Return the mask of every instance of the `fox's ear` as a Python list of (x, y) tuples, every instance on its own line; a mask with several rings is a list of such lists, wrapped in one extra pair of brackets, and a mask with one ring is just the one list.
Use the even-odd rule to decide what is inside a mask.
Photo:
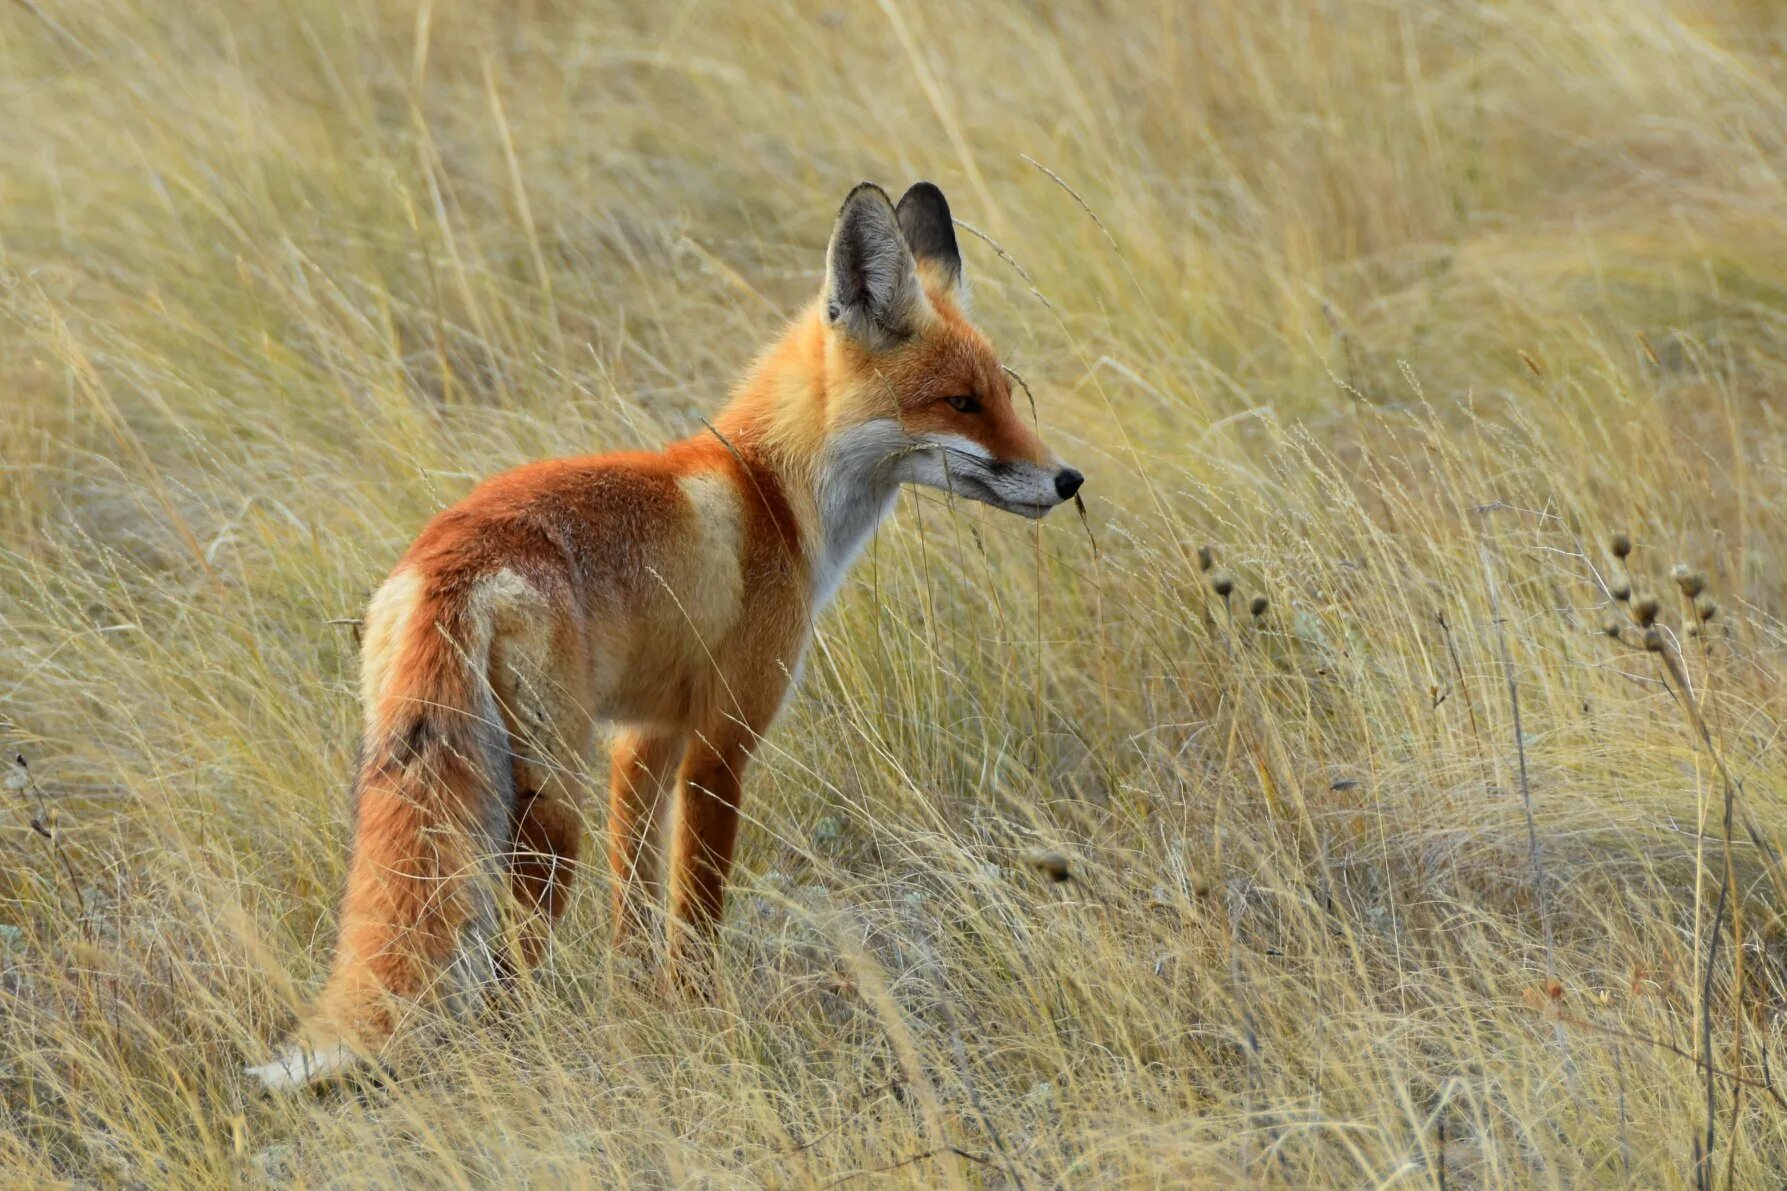
[(964, 273), (949, 206), (941, 190), (931, 182), (918, 182), (908, 189), (897, 205), (896, 212), (899, 225), (908, 246), (921, 269), (928, 268), (935, 272), (935, 281), (959, 298), (963, 289)]
[(872, 350), (889, 348), (909, 334), (925, 299), (915, 266), (889, 196), (879, 187), (866, 181), (853, 188), (843, 204), (827, 250), (826, 314), (829, 321)]

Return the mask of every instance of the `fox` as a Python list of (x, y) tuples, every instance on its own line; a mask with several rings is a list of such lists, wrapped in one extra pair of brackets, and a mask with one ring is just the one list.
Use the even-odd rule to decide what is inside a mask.
[(1019, 417), (1002, 359), (969, 317), (968, 289), (950, 208), (938, 186), (919, 181), (896, 202), (866, 181), (847, 193), (827, 242), (821, 291), (750, 366), (703, 431), (660, 449), (538, 461), (490, 478), (430, 520), (371, 598), (361, 624), (360, 691), (364, 712), (352, 845), (330, 972), (293, 1039), (249, 1073), (268, 1091), (294, 1090), (373, 1060), (396, 1037), (405, 1008), (435, 998), (459, 1014), (473, 1011), (523, 965), (539, 962), (584, 857), (581, 777), (604, 731), (610, 740), (607, 839), (614, 947), (659, 956), (668, 975), (698, 989), (711, 967), (738, 830), (746, 766), (796, 685), (814, 625), (905, 485), (917, 484), (1037, 520), (1079, 491), (1084, 481)]

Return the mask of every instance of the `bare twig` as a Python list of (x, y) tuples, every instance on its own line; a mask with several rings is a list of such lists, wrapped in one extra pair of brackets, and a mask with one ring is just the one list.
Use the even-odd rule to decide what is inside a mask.
[(951, 1144), (924, 1151), (884, 1166), (869, 1168), (849, 1173), (823, 1185), (824, 1188), (834, 1188), (866, 1175), (884, 1173), (906, 1167), (945, 1154), (951, 1154), (982, 1165), (992, 1165), (988, 1157)]
[(1501, 612), (1494, 562), (1485, 540), (1480, 543), (1499, 655), (1509, 695), (1520, 788), (1528, 837), (1530, 859), (1534, 874), (1537, 901), (1545, 945), (1546, 973), (1548, 980), (1556, 979), (1554, 931), (1550, 915), (1540, 842), (1536, 830), (1519, 700), (1518, 684)]
[(905, 1084), (904, 1077), (896, 1077), (858, 1093), (855, 1104), (845, 1116), (832, 1126), (822, 1130), (806, 1141), (797, 1143), (784, 1152), (790, 1155), (806, 1151), (857, 1118), (872, 1100)]
[(29, 828), (43, 840), (58, 870), (57, 882), (66, 877), (68, 894), (74, 908), (69, 912), (85, 937), (90, 932), (82, 910), (81, 886), (71, 860), (63, 847), (55, 811), (49, 806), (23, 753), (14, 753), (14, 773), (24, 776), (20, 795), (27, 804)]
[(1763, 1091), (1783, 1110), (1787, 1110), (1787, 1097), (1767, 1079), (1756, 1079), (1712, 1066), (1696, 1055), (1664, 1040), (1606, 1025), (1560, 1014), (1555, 1020), (1560, 1024), (1588, 1030), (1597, 1033), (1639, 1043), (1662, 1050), (1688, 1061), (1715, 1076), (1729, 1081), (1735, 1085), (1753, 1088)]
[[(1679, 690), (1679, 702), (1692, 728), (1697, 732), (1720, 776), (1723, 796), (1722, 819), (1723, 867), (1707, 951), (1706, 964), (1700, 991), (1701, 1041), (1706, 1075), (1704, 1140), (1696, 1145), (1696, 1186), (1709, 1189), (1712, 1184), (1711, 1164), (1716, 1135), (1717, 1100), (1712, 1063), (1713, 1048), (1711, 998), (1718, 946), (1727, 904), (1732, 907), (1734, 995), (1739, 1001), (1734, 1018), (1733, 1058), (1741, 1057), (1743, 973), (1741, 906), (1734, 896), (1735, 874), (1732, 839), (1739, 786), (1725, 764), (1701, 710), (1678, 649), (1665, 633), (1656, 632), (1655, 649)], [(1780, 893), (1781, 877), (1777, 855), (1745, 811), (1746, 822), (1751, 838), (1763, 855), (1764, 867)], [(1736, 1106), (1734, 1102), (1732, 1147), (1736, 1145)]]
[[(1498, 650), (1509, 696), (1520, 789), (1529, 845), (1530, 860), (1534, 875), (1535, 891), (1545, 949), (1546, 976), (1550, 987), (1556, 984), (1555, 937), (1531, 792), (1517, 679), (1501, 609), (1495, 562), (1490, 550), (1486, 530), (1479, 542)], [(1555, 1037), (1563, 1054), (1573, 1100), (1576, 1096), (1573, 1065), (1563, 1031), (1560, 1026), (1555, 1028)]]

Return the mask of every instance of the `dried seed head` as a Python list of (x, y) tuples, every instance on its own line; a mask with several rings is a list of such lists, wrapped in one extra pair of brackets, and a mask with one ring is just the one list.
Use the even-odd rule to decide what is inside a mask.
[(1043, 874), (1053, 883), (1067, 882), (1072, 876), (1070, 862), (1066, 855), (1057, 851), (1037, 850), (1026, 855), (1026, 861), (1030, 866)]
[(1652, 624), (1646, 628), (1643, 638), (1643, 646), (1648, 652), (1659, 653), (1663, 652), (1663, 636), (1659, 626)]
[(1216, 572), (1211, 579), (1211, 585), (1216, 594), (1226, 600), (1234, 590), (1234, 578), (1226, 572)]
[(1607, 637), (1617, 640), (1621, 638), (1623, 628), (1622, 624), (1618, 621), (1610, 618), (1603, 624), (1603, 631)]
[(1695, 611), (1701, 621), (1706, 622), (1711, 620), (1717, 615), (1718, 609), (1716, 602), (1708, 595), (1699, 595), (1695, 601)]
[(1627, 583), (1621, 582), (1613, 585), (1610, 589), (1610, 593), (1615, 600), (1622, 603), (1629, 601), (1631, 597), (1631, 586)]
[(1672, 570), (1672, 576), (1683, 594), (1690, 600), (1700, 595), (1704, 589), (1706, 582), (1704, 574), (1690, 568), (1684, 563), (1678, 563)]
[(1656, 597), (1647, 595), (1639, 598), (1632, 603), (1632, 612), (1638, 623), (1644, 626), (1651, 626), (1655, 621), (1660, 609), (1660, 603)]
[(1264, 616), (1269, 607), (1269, 599), (1263, 595), (1256, 595), (1250, 603), (1250, 614), (1257, 619)]
[(1209, 572), (1213, 566), (1215, 561), (1214, 548), (1207, 544), (1198, 546), (1197, 557), (1199, 569), (1203, 572)]
[(1615, 531), (1610, 538), (1610, 549), (1615, 556), (1621, 559), (1628, 557), (1632, 549), (1632, 543), (1628, 533), (1624, 531)]

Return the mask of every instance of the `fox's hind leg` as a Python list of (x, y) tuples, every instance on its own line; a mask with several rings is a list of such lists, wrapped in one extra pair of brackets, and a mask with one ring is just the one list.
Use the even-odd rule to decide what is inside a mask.
[(564, 631), (548, 653), (519, 647), (518, 634), (498, 642), (498, 698), (508, 735), (515, 796), (509, 814), (506, 855), (509, 884), (523, 914), (518, 930), (522, 962), (532, 967), (542, 959), (550, 931), (569, 903), (583, 838), (583, 797), (594, 724), (587, 710), (586, 671), (571, 632)]
[(524, 790), (517, 800), (511, 823), (510, 885), (524, 916), (519, 931), (522, 962), (530, 967), (539, 963), (544, 956), (550, 931), (569, 904), (583, 837), (582, 811), (572, 801), (556, 795)]

